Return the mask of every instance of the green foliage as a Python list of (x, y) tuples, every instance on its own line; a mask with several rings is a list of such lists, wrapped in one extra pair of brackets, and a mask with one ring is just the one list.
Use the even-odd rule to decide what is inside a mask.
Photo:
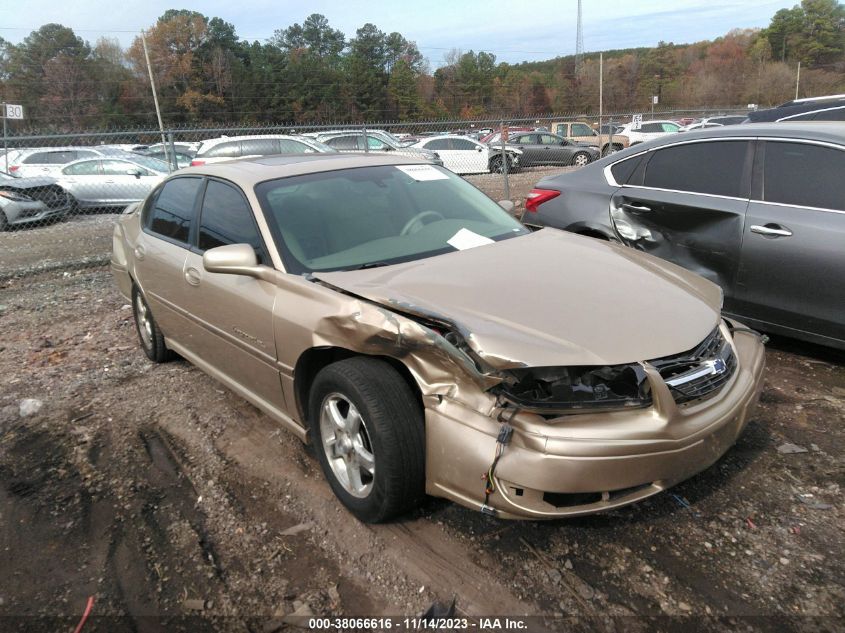
[[(311, 14), (300, 23), (277, 29), (267, 42), (241, 41), (233, 24), (195, 11), (171, 9), (166, 11), (144, 32), (165, 123), (352, 121), (539, 114), (552, 111), (594, 112), (598, 109), (599, 54), (588, 53), (577, 70), (572, 56), (516, 64), (498, 63), (492, 52), (454, 50), (446, 55), (446, 64), (431, 73), (416, 44), (397, 32), (385, 33), (372, 23), (363, 24), (349, 40), (321, 14)], [(715, 40), (683, 45), (661, 42), (654, 48), (623, 49), (604, 52), (604, 111), (649, 110), (652, 95), (658, 95), (661, 107), (692, 107), (781, 102), (794, 93), (796, 63), (802, 61), (802, 94), (845, 92), (845, 7), (835, 0), (803, 0), (800, 5), (775, 12), (767, 29), (733, 31)], [(31, 125), (54, 129), (155, 122), (147, 65), (140, 37), (125, 51), (113, 40), (100, 39), (93, 47), (64, 25), (46, 24), (15, 45), (0, 39), (0, 90), (4, 99), (25, 104)]]

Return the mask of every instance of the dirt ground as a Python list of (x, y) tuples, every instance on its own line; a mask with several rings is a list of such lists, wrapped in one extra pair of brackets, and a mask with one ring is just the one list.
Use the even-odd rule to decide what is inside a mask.
[[(182, 360), (153, 366), (138, 348), (131, 311), (97, 258), (109, 250), (111, 216), (85, 216), (63, 224), (0, 235), (0, 593), (0, 630), (72, 630), (93, 595), (92, 617), (83, 630), (124, 631), (222, 630), (264, 632), (290, 627), (291, 614), (331, 616), (419, 615), (434, 602), (455, 601), (459, 616), (526, 615), (530, 630), (704, 630), (842, 630), (845, 599), (845, 476), (845, 354), (780, 338), (769, 343), (766, 385), (758, 411), (735, 447), (714, 467), (660, 496), (602, 516), (545, 523), (505, 522), (432, 498), (420, 510), (389, 525), (365, 526), (352, 519), (335, 500), (311, 451), (251, 406)], [(54, 244), (47, 262), (75, 261), (63, 269), (43, 266), (43, 244)], [(539, 176), (524, 177), (526, 192)], [(782, 452), (792, 443), (805, 452)]]

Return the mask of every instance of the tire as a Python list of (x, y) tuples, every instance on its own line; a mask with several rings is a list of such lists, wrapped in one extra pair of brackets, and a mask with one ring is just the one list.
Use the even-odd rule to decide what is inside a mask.
[(383, 522), (415, 507), (424, 496), (425, 478), (425, 445), (423, 415), (415, 396), (403, 378), (385, 361), (363, 357), (354, 357), (327, 366), (318, 373), (311, 388), (309, 398), (309, 424), (312, 441), (324, 474), (336, 496), (350, 512), (360, 520), (367, 523)]
[(171, 360), (174, 356), (173, 352), (166, 347), (164, 337), (155, 321), (147, 303), (137, 287), (133, 285), (132, 296), (132, 302), (134, 319), (141, 346), (147, 357), (153, 362), (162, 363)]
[(2, 232), (6, 231), (9, 227), (8, 219), (7, 218), (4, 212), (0, 210), (0, 232)]
[(586, 165), (590, 162), (590, 157), (588, 153), (582, 152), (578, 152), (573, 156), (571, 166), (582, 167)]
[(503, 173), (503, 162), (501, 156), (497, 156), (490, 160), (489, 168), (490, 172), (495, 174), (499, 174)]

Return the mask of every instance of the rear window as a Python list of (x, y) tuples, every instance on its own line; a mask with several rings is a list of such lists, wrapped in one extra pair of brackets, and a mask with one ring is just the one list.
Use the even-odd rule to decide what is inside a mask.
[(159, 193), (149, 212), (148, 223), (149, 230), (162, 236), (181, 242), (187, 243), (190, 235), (190, 226), (195, 214), (195, 207), (196, 197), (203, 179), (192, 177), (179, 177), (166, 182)]
[(748, 141), (716, 141), (679, 145), (654, 151), (646, 167), (643, 185), (649, 187), (695, 193), (736, 197), (745, 197), (742, 184), (748, 145)]

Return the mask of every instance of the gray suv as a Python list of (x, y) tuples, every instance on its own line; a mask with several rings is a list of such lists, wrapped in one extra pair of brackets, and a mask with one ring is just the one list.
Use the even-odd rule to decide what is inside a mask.
[(845, 134), (845, 123), (779, 123), (730, 126), (669, 136), (630, 148), (569, 173), (545, 178), (537, 183), (527, 198), (524, 222), (533, 227), (549, 226), (614, 241), (674, 262), (719, 284), (725, 293), (725, 311), (761, 329), (845, 349)]

